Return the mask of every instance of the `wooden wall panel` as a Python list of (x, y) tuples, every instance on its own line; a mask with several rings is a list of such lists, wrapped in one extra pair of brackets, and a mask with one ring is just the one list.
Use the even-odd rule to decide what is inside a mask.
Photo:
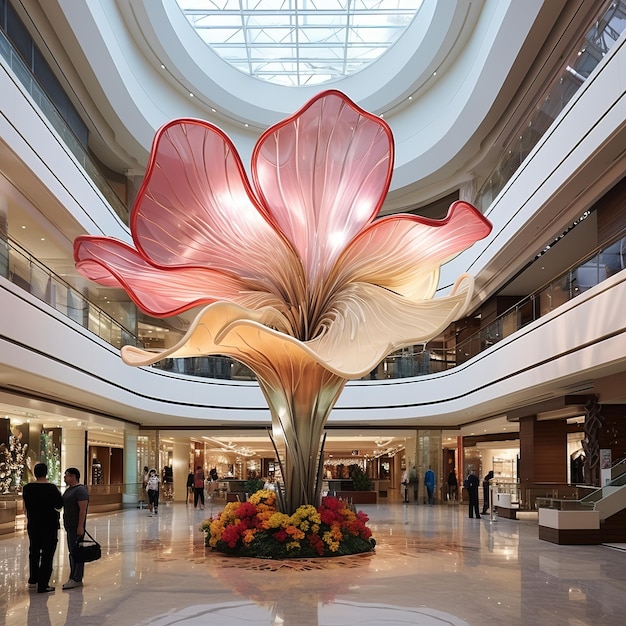
[(547, 483), (565, 483), (567, 479), (567, 425), (565, 420), (555, 420), (537, 421), (535, 417), (520, 418), (520, 484)]
[(626, 177), (618, 183), (597, 202), (593, 207), (597, 212), (597, 226), (598, 244), (602, 246), (614, 241), (617, 237), (626, 235)]

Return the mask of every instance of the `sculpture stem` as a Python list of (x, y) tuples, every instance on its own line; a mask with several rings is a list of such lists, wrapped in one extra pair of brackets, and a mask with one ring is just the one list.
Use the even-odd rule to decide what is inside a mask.
[(273, 377), (269, 380), (259, 377), (259, 384), (268, 404), (272, 418), (273, 436), (283, 456), (281, 460), (285, 475), (283, 479), (285, 486), (285, 513), (292, 514), (300, 506), (307, 504), (318, 506), (316, 501), (317, 473), (322, 435), (328, 418), (348, 379), (333, 374), (316, 363), (309, 362), (305, 364), (301, 362), (297, 377), (291, 370), (290, 376)]

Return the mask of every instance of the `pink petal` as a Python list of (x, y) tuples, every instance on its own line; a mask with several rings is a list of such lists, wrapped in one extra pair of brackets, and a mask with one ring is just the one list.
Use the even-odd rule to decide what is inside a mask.
[(252, 157), (253, 179), (257, 192), (268, 212), (268, 217), (286, 236), (300, 255), (309, 281), (315, 284), (325, 276), (350, 240), (376, 216), (385, 198), (391, 178), (393, 163), (393, 141), (390, 129), (385, 122), (359, 108), (340, 92), (326, 91), (314, 98), (297, 113), (265, 132), (257, 144)]
[(162, 317), (177, 314), (200, 304), (205, 304), (224, 299), (238, 301), (244, 288), (242, 281), (235, 277), (213, 270), (202, 268), (158, 268), (151, 265), (131, 247), (124, 243), (110, 238), (82, 236), (75, 240), (74, 253), (77, 269), (87, 278), (105, 286), (122, 288), (126, 290), (136, 305), (150, 315)]
[(348, 282), (366, 282), (383, 287), (413, 300), (431, 298), (434, 294), (438, 283), (440, 266), (457, 254), (490, 233), (492, 227), (489, 221), (473, 206), (463, 201), (458, 201), (452, 204), (446, 218), (442, 220), (434, 220), (412, 215), (396, 215), (378, 220), (357, 236), (337, 264), (337, 282), (344, 284)]
[(294, 256), (288, 245), (261, 214), (235, 148), (224, 132), (201, 120), (183, 119), (172, 121), (160, 129), (155, 137), (145, 179), (132, 212), (131, 229), (137, 249), (155, 264), (163, 266), (203, 266), (236, 274), (243, 278), (283, 281), (293, 278), (283, 272), (294, 265)]

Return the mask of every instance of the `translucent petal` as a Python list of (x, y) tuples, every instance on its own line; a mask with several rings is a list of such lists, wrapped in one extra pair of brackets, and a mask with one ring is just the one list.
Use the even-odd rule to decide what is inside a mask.
[(259, 376), (276, 384), (279, 369), (283, 376), (286, 362), (290, 371), (287, 375), (286, 381), (293, 379), (294, 372), (300, 368), (299, 362), (303, 359), (307, 362), (318, 362), (314, 354), (301, 342), (272, 328), (282, 325), (282, 318), (275, 310), (267, 308), (256, 311), (251, 311), (240, 306), (224, 302), (217, 302), (204, 308), (198, 315), (183, 338), (174, 346), (164, 351), (152, 352), (129, 346), (122, 347), (122, 358), (127, 364), (137, 366), (152, 364), (164, 358), (178, 358), (218, 354), (232, 357), (249, 366)]
[(252, 192), (239, 157), (230, 140), (219, 129), (201, 120), (182, 119), (172, 121), (159, 130), (155, 138), (146, 176), (131, 215), (131, 230), (138, 250), (155, 264), (166, 266), (203, 266), (236, 274), (245, 279), (275, 281), (282, 288), (294, 280), (292, 273), (297, 270), (299, 264), (288, 244), (265, 219)]
[(189, 309), (200, 304), (204, 304), (223, 299), (239, 301), (245, 286), (239, 278), (209, 269), (201, 268), (179, 268), (173, 267), (161, 269), (148, 264), (133, 248), (122, 242), (108, 238), (83, 236), (75, 240), (74, 251), (77, 269), (87, 278), (105, 286), (124, 288), (137, 305), (148, 314), (159, 316), (173, 315)]
[(324, 277), (352, 238), (376, 216), (384, 200), (390, 183), (393, 163), (393, 142), (390, 129), (383, 120), (358, 108), (344, 95), (335, 91), (327, 91), (314, 98), (299, 112), (264, 133), (257, 144), (252, 158), (253, 178), (257, 193), (269, 212), (268, 217), (290, 240), (302, 260), (307, 278), (314, 285)]
[(461, 251), (488, 235), (492, 226), (479, 211), (466, 202), (459, 201), (452, 204), (446, 218), (442, 220), (434, 220), (412, 215), (398, 215), (378, 220), (358, 235), (337, 263), (337, 284), (344, 284), (350, 282), (368, 282), (385, 288), (413, 300), (433, 298), (438, 283), (440, 266)]

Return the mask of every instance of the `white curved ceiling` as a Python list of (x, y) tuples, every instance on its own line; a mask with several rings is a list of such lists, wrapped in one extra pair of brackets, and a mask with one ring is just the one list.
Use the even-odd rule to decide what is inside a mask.
[[(393, 130), (396, 143), (396, 164), (389, 198), (383, 213), (407, 209), (457, 188), (468, 179), (473, 159), (482, 157), (481, 147), (506, 111), (541, 46), (532, 46), (532, 55), (526, 55), (530, 32), (537, 28), (536, 38), (543, 43), (552, 21), (558, 18), (560, 1), (549, 8), (539, 0), (508, 4), (495, 0), (444, 2), (424, 0), (419, 12), (402, 37), (377, 60), (355, 74), (331, 82), (333, 88), (340, 89), (364, 109), (385, 117)], [(90, 99), (93, 119), (103, 138), (114, 134), (116, 155), (106, 155), (108, 141), (101, 144), (102, 160), (113, 168), (142, 169), (156, 129), (176, 117), (200, 117), (218, 125), (231, 137), (247, 165), (256, 139), (267, 127), (292, 114), (321, 89), (317, 86), (288, 87), (254, 79), (226, 63), (197, 36), (174, 0), (131, 0), (121, 3), (98, 0), (87, 3), (62, 0), (41, 4), (86, 87), (83, 103)]]

